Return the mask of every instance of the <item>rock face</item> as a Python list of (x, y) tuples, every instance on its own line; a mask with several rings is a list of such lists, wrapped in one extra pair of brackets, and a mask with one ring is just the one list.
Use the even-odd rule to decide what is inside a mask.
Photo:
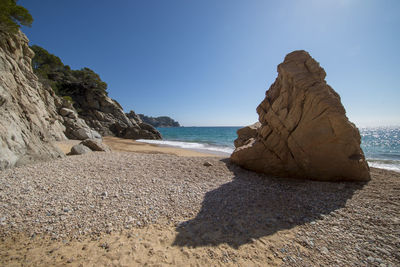
[(102, 139), (101, 135), (96, 131), (90, 128), (83, 119), (79, 118), (77, 113), (70, 102), (64, 99), (59, 98), (60, 100), (58, 103), (59, 113), (62, 117), (62, 120), (65, 127), (65, 135), (70, 139), (80, 140), (93, 139)]
[(153, 117), (146, 116), (143, 114), (138, 114), (138, 115), (141, 120), (142, 121), (155, 127), (180, 127), (180, 125), (178, 122), (167, 116)]
[(34, 74), (31, 67), (31, 60), (34, 54), (28, 45), (28, 40), (23, 33), (11, 34), (0, 32), (0, 169), (21, 165), (37, 160), (43, 160), (65, 156), (62, 152), (48, 142), (50, 141), (67, 139), (63, 132), (65, 128), (61, 122), (61, 116), (59, 116), (55, 105), (54, 92), (43, 87)]
[(325, 81), (326, 72), (306, 51), (294, 51), (286, 56), (284, 62), (278, 66), (278, 77), (266, 93), (266, 97), (257, 108), (260, 123), (238, 131), (239, 138), (235, 142), (236, 149), (230, 157), (233, 162), (247, 169), (282, 177), (288, 177), (328, 181), (338, 180), (359, 181), (366, 181), (370, 179), (369, 168), (360, 145), (361, 140), (359, 132), (355, 125), (348, 120), (339, 96)]
[[(33, 59), (34, 69), (43, 84), (47, 84), (53, 88), (59, 95), (73, 104), (73, 108), (65, 106), (60, 107), (60, 112), (64, 116), (67, 128), (66, 134), (71, 138), (78, 139), (83, 139), (96, 137), (98, 132), (104, 136), (110, 135), (125, 138), (133, 138), (137, 139), (141, 138), (146, 139), (161, 139), (160, 133), (152, 127), (150, 128), (145, 123), (142, 128), (141, 122), (134, 117), (128, 118), (121, 107), (118, 102), (108, 97), (107, 88), (107, 84), (101, 80), (99, 75), (89, 68), (83, 68), (79, 70), (73, 70), (68, 66), (63, 64), (61, 59), (35, 44), (32, 48), (37, 53)], [(74, 109), (78, 112), (76, 116), (70, 111)]]
[[(109, 97), (103, 92), (86, 88), (86, 85), (76, 84), (76, 94), (72, 95), (74, 102), (74, 106), (79, 112), (79, 118), (83, 119), (91, 129), (95, 130), (94, 135), (97, 132), (104, 136), (115, 136), (123, 138), (136, 139), (161, 139), (160, 133), (155, 129), (149, 125), (138, 122), (133, 119), (127, 117), (119, 103)], [(93, 138), (89, 136), (84, 138), (77, 138), (80, 139)], [(71, 133), (71, 135), (76, 135), (76, 133)]]

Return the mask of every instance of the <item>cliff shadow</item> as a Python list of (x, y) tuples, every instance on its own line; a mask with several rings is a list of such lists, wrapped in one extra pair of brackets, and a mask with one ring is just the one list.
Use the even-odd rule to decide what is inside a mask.
[(346, 202), (356, 190), (361, 189), (365, 183), (337, 182), (324, 182), (277, 178), (270, 177), (245, 170), (229, 162), (229, 158), (223, 161), (234, 174), (234, 181), (224, 184), (216, 189), (206, 193), (200, 211), (195, 218), (181, 223), (176, 228), (178, 233), (173, 245), (190, 247), (209, 246), (215, 246), (225, 242), (232, 247), (237, 248), (242, 245), (248, 243), (253, 239), (271, 235), (280, 230), (292, 228), (299, 225), (319, 219), (322, 215), (330, 213), (345, 206)]

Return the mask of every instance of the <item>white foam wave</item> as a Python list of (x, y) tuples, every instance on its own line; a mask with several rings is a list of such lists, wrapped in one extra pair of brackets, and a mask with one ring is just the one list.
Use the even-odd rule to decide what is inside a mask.
[(377, 160), (367, 160), (370, 167), (379, 168), (393, 171), (400, 172), (400, 164), (394, 164), (393, 162), (389, 161), (381, 160), (383, 161)]
[(234, 149), (229, 147), (217, 146), (210, 145), (206, 144), (191, 142), (176, 141), (158, 140), (150, 140), (140, 139), (135, 141), (140, 142), (165, 146), (176, 147), (203, 152), (224, 155), (230, 155), (233, 151)]

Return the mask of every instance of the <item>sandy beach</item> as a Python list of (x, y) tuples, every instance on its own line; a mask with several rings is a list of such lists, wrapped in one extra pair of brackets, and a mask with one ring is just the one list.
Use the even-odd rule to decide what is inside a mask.
[[(244, 170), (230, 163), (228, 159), (186, 150), (150, 145), (108, 137), (103, 139), (114, 151), (110, 153), (98, 152), (28, 165), (0, 172), (0, 266), (48, 266), (52, 265), (89, 266), (165, 266), (324, 266), (398, 266), (400, 262), (400, 173), (371, 168), (371, 181), (367, 183), (337, 183), (280, 179)], [(66, 151), (75, 141), (69, 141), (58, 144)]]
[[(212, 154), (203, 153), (191, 150), (184, 149), (172, 147), (162, 146), (157, 145), (138, 142), (134, 140), (119, 138), (117, 137), (107, 136), (103, 138), (103, 142), (110, 147), (113, 151), (128, 152), (134, 152), (152, 154), (168, 154), (186, 157), (207, 157), (213, 156), (221, 157), (216, 155)], [(80, 143), (82, 141), (76, 140), (67, 140), (63, 141), (54, 142), (54, 144), (62, 150), (66, 154), (70, 151), (72, 146)]]

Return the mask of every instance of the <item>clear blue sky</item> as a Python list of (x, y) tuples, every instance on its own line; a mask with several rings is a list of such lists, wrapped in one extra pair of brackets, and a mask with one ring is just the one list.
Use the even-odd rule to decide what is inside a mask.
[(153, 116), (168, 115), (186, 126), (246, 125), (257, 121), (256, 107), (263, 100), (265, 92), (277, 77), (276, 67), (290, 51), (302, 49), (307, 50), (327, 72), (327, 82), (340, 94), (349, 118), (359, 126), (400, 125), (400, 1), (370, 0), (285, 0), (281, 1), (253, 0), (117, 0), (113, 1), (97, 0), (40, 0), (34, 1), (22, 0), (18, 2), (29, 10), (35, 19), (31, 28), (22, 27), (32, 44), (40, 45), (60, 58), (74, 69), (88, 67), (97, 72), (108, 85), (109, 95), (120, 103), (126, 111), (131, 110)]

